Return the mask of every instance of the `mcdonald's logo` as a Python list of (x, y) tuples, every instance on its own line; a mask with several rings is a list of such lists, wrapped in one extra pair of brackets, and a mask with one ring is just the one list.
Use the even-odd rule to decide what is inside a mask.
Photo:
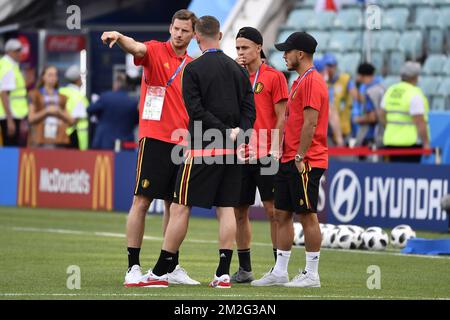
[(20, 161), (19, 173), (18, 196), (18, 205), (23, 206), (27, 205), (32, 207), (36, 207), (37, 189), (36, 164), (35, 157), (33, 153), (29, 153), (23, 152)]
[(112, 210), (112, 168), (111, 164), (110, 157), (102, 155), (98, 155), (95, 160), (94, 175), (93, 184), (92, 205), (92, 209), (96, 210), (99, 208), (103, 208), (107, 210)]

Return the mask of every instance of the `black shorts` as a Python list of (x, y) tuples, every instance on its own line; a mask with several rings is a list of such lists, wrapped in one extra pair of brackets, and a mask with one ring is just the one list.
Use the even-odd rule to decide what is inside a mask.
[(175, 184), (179, 166), (172, 161), (171, 156), (172, 150), (175, 145), (173, 144), (150, 138), (141, 138), (139, 145), (139, 150), (137, 163), (135, 188), (134, 195), (142, 195), (150, 199), (155, 199), (172, 200), (174, 191)]
[(240, 200), (239, 206), (250, 205), (255, 204), (256, 188), (258, 188), (260, 195), (262, 201), (270, 201), (274, 199), (274, 180), (275, 174), (262, 174), (262, 168), (266, 168), (270, 167), (272, 163), (269, 161), (274, 158), (266, 157), (262, 159), (258, 159), (258, 163), (254, 164), (247, 164), (243, 165), (242, 172), (242, 182)]
[(292, 161), (285, 163), (281, 163), (279, 171), (275, 177), (275, 208), (281, 210), (298, 213), (317, 213), (317, 207), (318, 201), (320, 180), (325, 170), (321, 168), (311, 168), (306, 162), (305, 167), (305, 172), (302, 174), (299, 173), (294, 161), (293, 159)]
[(240, 189), (241, 185), (242, 165), (233, 160), (235, 164), (208, 164), (204, 162), (200, 163), (194, 158), (188, 157), (179, 169), (177, 177), (173, 202), (183, 205), (200, 207), (209, 209), (213, 206), (220, 207), (236, 207), (239, 202)]

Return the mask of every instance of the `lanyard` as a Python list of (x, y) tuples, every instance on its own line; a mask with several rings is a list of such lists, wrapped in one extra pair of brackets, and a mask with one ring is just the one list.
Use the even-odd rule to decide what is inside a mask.
[(299, 86), (303, 80), (309, 73), (315, 69), (315, 67), (312, 67), (308, 69), (303, 75), (300, 79), (296, 87), (292, 92), (291, 97), (292, 97), (297, 90)]
[(256, 73), (252, 88), (253, 93), (255, 90), (255, 86), (256, 88), (257, 81), (259, 77), (260, 71), (262, 64), (261, 64)]
[(172, 76), (168, 81), (166, 85), (166, 87), (169, 87), (171, 84), (175, 79), (178, 74), (182, 69), (185, 64), (186, 60), (186, 56), (178, 67), (175, 72)]
[(204, 53), (201, 54), (209, 53), (220, 52), (224, 52), (220, 49), (219, 49), (211, 48), (213, 49), (208, 49), (202, 52)]

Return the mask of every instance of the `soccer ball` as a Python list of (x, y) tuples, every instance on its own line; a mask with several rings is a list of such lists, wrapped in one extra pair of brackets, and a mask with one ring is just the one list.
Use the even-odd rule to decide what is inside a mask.
[(380, 251), (385, 249), (389, 241), (389, 238), (387, 233), (380, 228), (378, 227), (373, 227), (369, 228), (363, 233), (362, 238), (364, 245), (364, 247), (370, 250)]
[[(327, 248), (333, 247), (332, 246), (332, 238), (333, 234), (338, 231), (338, 228), (332, 225), (327, 226), (329, 227), (324, 227), (322, 230), (322, 241), (321, 246)], [(335, 235), (333, 238), (333, 242), (335, 239)]]
[(299, 246), (303, 246), (305, 241), (304, 238), (304, 233), (303, 229), (302, 224), (298, 222), (294, 222), (294, 235), (293, 244)]
[(337, 240), (338, 239), (337, 235), (340, 229), (339, 227), (335, 227), (327, 232), (328, 239), (327, 243), (329, 248), (339, 248), (339, 244)]
[(332, 224), (324, 224), (320, 223), (321, 236), (322, 238), (321, 247), (328, 247), (330, 246), (328, 232), (329, 234), (331, 230), (335, 228), (336, 227)]
[(392, 244), (396, 247), (400, 248), (404, 248), (406, 245), (408, 240), (416, 237), (416, 234), (414, 230), (408, 225), (398, 225), (391, 231), (391, 235), (390, 239)]
[(340, 227), (336, 235), (337, 239), (336, 240), (339, 248), (346, 249), (355, 249), (357, 248), (357, 244), (355, 240), (357, 236), (357, 234), (349, 228), (347, 227)]

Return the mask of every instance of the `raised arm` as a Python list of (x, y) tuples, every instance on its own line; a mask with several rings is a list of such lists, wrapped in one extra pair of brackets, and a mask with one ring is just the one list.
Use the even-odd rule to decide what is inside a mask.
[(116, 42), (122, 50), (133, 55), (134, 57), (139, 58), (143, 58), (147, 51), (147, 47), (143, 43), (136, 41), (132, 38), (124, 35), (116, 31), (107, 31), (102, 34), (101, 39), (104, 44), (109, 44), (110, 49)]

